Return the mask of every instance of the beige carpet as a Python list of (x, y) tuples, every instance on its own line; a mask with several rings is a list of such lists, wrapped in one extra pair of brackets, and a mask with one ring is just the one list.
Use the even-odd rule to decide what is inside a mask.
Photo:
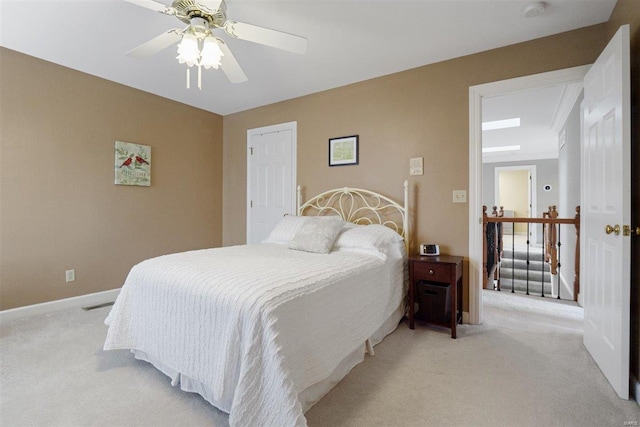
[[(376, 348), (376, 357), (368, 357), (306, 414), (310, 426), (624, 426), (640, 422), (640, 408), (636, 402), (619, 400), (582, 345), (582, 311), (571, 304), (490, 291), (484, 291), (484, 325), (460, 327), (457, 340), (451, 340), (447, 330), (429, 329), (419, 323), (413, 332), (402, 324)], [(92, 311), (72, 310), (5, 323), (0, 330), (0, 426), (225, 426), (228, 417), (213, 408), (197, 395), (182, 392), (170, 385), (166, 377), (144, 362), (135, 361), (128, 352), (102, 352), (101, 347), (107, 329), (102, 323), (109, 307)]]

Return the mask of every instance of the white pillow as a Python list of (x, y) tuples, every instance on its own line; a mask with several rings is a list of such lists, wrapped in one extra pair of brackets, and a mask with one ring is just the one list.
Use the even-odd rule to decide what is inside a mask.
[(298, 231), (302, 227), (309, 217), (290, 215), (285, 215), (278, 223), (271, 232), (268, 237), (263, 243), (276, 243), (288, 245), (295, 236)]
[(318, 253), (329, 253), (334, 243), (344, 224), (343, 220), (337, 217), (335, 219), (326, 217), (307, 217), (306, 221), (303, 225), (297, 232), (289, 245), (289, 249)]
[(349, 250), (376, 251), (382, 254), (386, 254), (388, 246), (401, 241), (404, 239), (399, 234), (389, 227), (377, 224), (370, 225), (362, 225), (351, 228), (345, 228), (335, 241), (334, 246), (334, 250)]

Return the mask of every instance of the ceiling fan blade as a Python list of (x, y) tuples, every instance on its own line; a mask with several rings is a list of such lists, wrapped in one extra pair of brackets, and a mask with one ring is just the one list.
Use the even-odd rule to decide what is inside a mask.
[(246, 23), (231, 21), (227, 21), (224, 25), (225, 31), (231, 36), (241, 39), (300, 54), (305, 54), (307, 46), (307, 39), (303, 37)]
[(248, 79), (235, 58), (231, 52), (226, 44), (220, 39), (218, 39), (220, 48), (223, 53), (220, 66), (225, 74), (232, 83), (241, 83), (247, 81)]
[(167, 31), (135, 48), (127, 52), (126, 55), (134, 58), (141, 59), (147, 58), (179, 41), (182, 36), (182, 30), (176, 29), (172, 29)]
[(175, 15), (176, 10), (172, 7), (163, 4), (152, 0), (124, 0), (128, 2), (151, 10), (169, 15)]
[(215, 12), (219, 9), (222, 2), (222, 0), (197, 0), (197, 3), (203, 6), (211, 12)]

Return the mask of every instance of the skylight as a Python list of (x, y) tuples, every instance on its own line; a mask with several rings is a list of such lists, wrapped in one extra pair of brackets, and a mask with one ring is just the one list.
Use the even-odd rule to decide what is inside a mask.
[(516, 151), (520, 150), (521, 146), (519, 145), (512, 145), (508, 146), (487, 147), (485, 147), (481, 148), (483, 153), (497, 152), (512, 151)]
[(482, 122), (482, 130), (484, 131), (502, 129), (516, 127), (520, 127), (520, 118), (514, 118), (510, 119), (507, 119), (494, 121)]

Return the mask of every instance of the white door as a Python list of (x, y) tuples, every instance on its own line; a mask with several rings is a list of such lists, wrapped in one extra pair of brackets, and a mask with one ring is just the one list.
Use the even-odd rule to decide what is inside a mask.
[(296, 121), (283, 124), (248, 130), (247, 135), (248, 156), (247, 171), (247, 244), (258, 243), (266, 239), (273, 228), (284, 214), (295, 214), (296, 141), (297, 125)]
[[(584, 344), (618, 395), (625, 400), (629, 398), (630, 266), (630, 238), (623, 236), (622, 226), (630, 222), (630, 66), (629, 27), (626, 25), (620, 28), (585, 77), (584, 88), (582, 147), (581, 256), (580, 281), (584, 298)], [(621, 228), (619, 233), (605, 231), (607, 225)]]

